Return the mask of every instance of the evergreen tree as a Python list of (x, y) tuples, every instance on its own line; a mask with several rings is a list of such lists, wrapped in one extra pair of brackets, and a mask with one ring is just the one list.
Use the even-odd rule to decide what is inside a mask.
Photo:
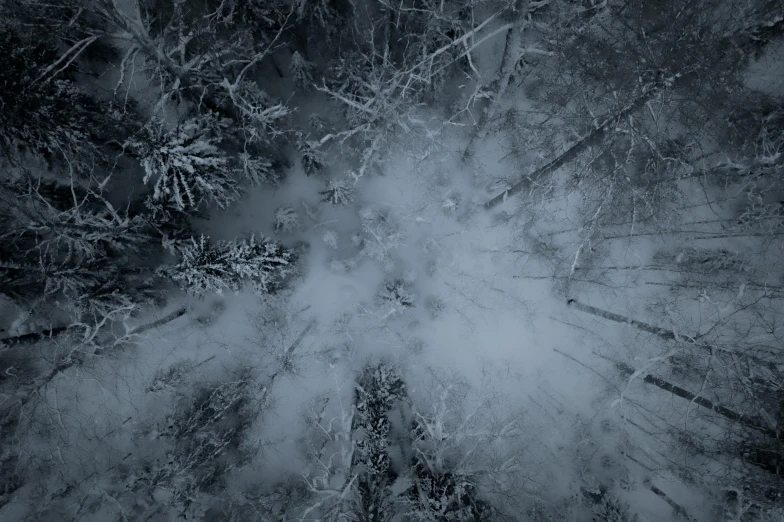
[(166, 503), (157, 502), (148, 507), (151, 513), (174, 510), (183, 518), (191, 518), (204, 513), (215, 495), (219, 496), (225, 487), (228, 472), (247, 463), (255, 451), (254, 445), (247, 440), (249, 428), (260, 411), (252, 393), (250, 372), (243, 371), (229, 382), (201, 384), (186, 393), (182, 389), (178, 390), (178, 403), (175, 411), (164, 420), (141, 433), (146, 439), (146, 445), (161, 444), (165, 452), (161, 457), (139, 462), (135, 473), (122, 477), (127, 487), (121, 500), (133, 505), (139, 503), (138, 494), (150, 495), (166, 491)]
[(212, 114), (195, 116), (167, 132), (163, 121), (156, 121), (146, 126), (142, 137), (133, 138), (129, 143), (136, 151), (144, 171), (144, 183), (153, 182), (153, 202), (169, 202), (179, 210), (196, 209), (205, 199), (224, 208), (238, 196), (237, 182), (232, 175), (228, 157), (217, 146), (222, 139), (221, 132), (226, 123)]
[(476, 488), (469, 477), (456, 475), (448, 472), (434, 473), (421, 461), (417, 461), (414, 466), (415, 478), (414, 484), (406, 493), (409, 506), (407, 514), (412, 520), (446, 522), (479, 522), (491, 520), (492, 510), (489, 504), (477, 498)]
[(278, 243), (263, 237), (257, 239), (254, 235), (249, 240), (220, 241), (215, 244), (210, 243), (209, 239), (203, 235), (197, 240), (193, 237), (190, 244), (183, 246), (180, 250), (181, 259), (179, 264), (161, 267), (159, 273), (175, 282), (189, 294), (199, 296), (209, 293), (221, 294), (227, 290), (239, 293), (244, 283), (250, 283), (258, 294), (275, 293), (283, 279), (293, 271), (295, 260), (293, 254)]
[(357, 414), (357, 427), (361, 433), (361, 439), (357, 441), (358, 461), (362, 470), (357, 482), (354, 512), (359, 519), (365, 521), (378, 521), (391, 520), (393, 516), (390, 486), (396, 475), (390, 466), (390, 458), (388, 449), (390, 424), (389, 413), (394, 404), (405, 396), (405, 384), (392, 367), (381, 364), (366, 368), (356, 382), (354, 403)]
[(291, 57), (290, 70), (296, 87), (303, 90), (307, 90), (313, 82), (312, 74), (313, 74), (314, 65), (306, 60), (298, 51), (295, 51)]
[(275, 215), (275, 231), (287, 233), (298, 231), (302, 224), (302, 219), (292, 206), (287, 205), (277, 209)]
[(391, 272), (395, 265), (391, 252), (399, 247), (404, 238), (397, 224), (393, 222), (388, 214), (369, 208), (365, 208), (360, 211), (363, 233), (358, 239), (357, 243), (360, 248), (360, 255), (369, 257), (380, 263), (386, 272)]
[(385, 281), (378, 295), (379, 299), (391, 307), (391, 311), (395, 311), (413, 307), (415, 302), (414, 295), (411, 282), (401, 279)]
[[(445, 462), (431, 454), (430, 450), (443, 442), (433, 438), (438, 436), (438, 432), (421, 419), (413, 422), (411, 434), (414, 455), (412, 465), (413, 485), (406, 491), (404, 500), (407, 514), (414, 520), (423, 521), (452, 522), (477, 522), (490, 520), (494, 512), (488, 503), (478, 498), (475, 481), (471, 477), (444, 467)], [(443, 430), (447, 426), (440, 426)]]
[(348, 179), (332, 179), (328, 181), (328, 186), (326, 190), (318, 193), (322, 196), (322, 201), (331, 203), (332, 205), (339, 206), (346, 206), (354, 201), (355, 197), (355, 191), (354, 184)]
[(251, 154), (247, 149), (240, 153), (238, 158), (239, 170), (243, 177), (256, 186), (263, 185), (278, 186), (283, 180), (285, 175), (282, 169), (271, 160), (263, 156), (256, 156)]
[(301, 139), (297, 142), (297, 147), (300, 153), (301, 163), (306, 175), (315, 175), (324, 170), (326, 166), (323, 152), (319, 150), (317, 143)]

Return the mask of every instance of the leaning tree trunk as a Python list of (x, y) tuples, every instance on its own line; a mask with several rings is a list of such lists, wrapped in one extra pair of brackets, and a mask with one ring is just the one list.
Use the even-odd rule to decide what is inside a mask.
[(665, 340), (673, 340), (685, 342), (709, 354), (717, 350), (724, 353), (728, 353), (732, 356), (738, 355), (762, 367), (770, 368), (771, 364), (767, 361), (759, 357), (744, 351), (739, 351), (696, 341), (700, 336), (693, 336), (679, 335), (674, 331), (659, 327), (618, 314), (597, 308), (580, 302), (571, 298), (567, 300), (567, 306), (573, 307), (580, 311), (618, 323), (630, 325), (642, 331), (653, 334)]
[[(779, 434), (776, 430), (764, 425), (760, 422), (753, 418), (734, 411), (724, 406), (715, 403), (707, 399), (694, 394), (683, 388), (651, 374), (646, 374), (642, 382), (650, 384), (716, 413), (732, 421), (757, 431), (765, 435), (774, 439), (779, 439)], [(629, 377), (633, 376), (638, 370), (622, 362), (613, 361), (616, 367), (625, 375)]]
[[(85, 355), (77, 350), (73, 350), (61, 360), (43, 376), (33, 381), (23, 390), (19, 390), (20, 403), (23, 408), (28, 400), (66, 370), (80, 365), (84, 359)], [(164, 325), (171, 322), (187, 313), (188, 307), (181, 307), (167, 315), (152, 322), (128, 330), (123, 336), (130, 339), (134, 336)], [(122, 343), (109, 343), (109, 339), (105, 339), (105, 343), (100, 344), (90, 355), (94, 357), (103, 355), (110, 348), (115, 348)], [(34, 335), (34, 340), (42, 340), (55, 337), (54, 333), (42, 332), (28, 335)], [(59, 336), (76, 328), (65, 327), (64, 331), (56, 332)], [(21, 344), (17, 342), (14, 346)]]
[[(646, 374), (643, 381), (712, 411), (728, 419), (760, 432), (775, 439), (779, 437), (777, 430), (767, 427), (755, 419), (739, 413), (692, 393), (687, 390), (662, 379), (651, 374)], [(681, 338), (673, 331), (660, 328), (616, 314), (581, 303), (573, 299), (568, 299), (567, 304), (574, 307), (583, 312), (617, 322), (631, 325), (642, 331), (648, 332), (667, 340), (677, 340)], [(633, 376), (638, 372), (634, 368), (622, 362), (612, 361), (623, 374), (629, 377)], [(699, 348), (713, 352), (713, 346), (698, 344), (689, 337), (687, 341)], [(756, 359), (749, 356), (750, 361)]]
[[(558, 157), (529, 175), (523, 177), (514, 185), (485, 203), (484, 207), (488, 210), (505, 201), (507, 197), (515, 195), (535, 184), (539, 179), (556, 171), (565, 165), (576, 159), (578, 155), (590, 147), (599, 143), (614, 127), (615, 123), (626, 118), (640, 110), (660, 92), (666, 88), (670, 88), (677, 82), (681, 82), (687, 77), (693, 77), (697, 74), (693, 71), (686, 73), (678, 73), (666, 78), (660, 78), (643, 90), (640, 96), (633, 101), (629, 105), (607, 119), (578, 141)], [(718, 41), (719, 46), (728, 45), (737, 45), (739, 41), (758, 41), (763, 47), (773, 40), (758, 37), (769, 30), (777, 34), (781, 33), (782, 20), (776, 17), (764, 22), (757, 21), (753, 24), (749, 25), (746, 31), (722, 37)]]
[(476, 141), (486, 138), (488, 123), (495, 117), (499, 103), (503, 98), (507, 91), (516, 66), (521, 57), (521, 36), (528, 10), (528, 0), (517, 0), (511, 9), (514, 19), (513, 24), (507, 32), (504, 52), (498, 74), (493, 83), (493, 98), (484, 103), (480, 119), (463, 154), (463, 160), (466, 160), (473, 155)]
[(567, 305), (575, 308), (583, 312), (615, 322), (624, 324), (628, 324), (642, 331), (656, 335), (666, 340), (673, 340), (677, 338), (675, 332), (661, 328), (617, 314), (610, 312), (588, 305), (582, 303), (574, 299), (567, 299)]
[[(68, 325), (50, 328), (35, 332), (0, 339), (0, 351), (9, 350), (21, 345), (35, 344), (48, 339), (50, 340), (66, 333), (73, 332), (83, 327), (79, 326)], [(153, 328), (159, 327), (180, 317), (187, 312), (187, 307), (182, 307), (168, 315), (153, 322), (131, 329), (126, 335), (140, 334)]]
[(680, 75), (675, 76), (658, 81), (648, 86), (643, 90), (642, 94), (624, 108), (607, 118), (558, 157), (529, 175), (523, 177), (516, 183), (484, 204), (484, 209), (489, 210), (504, 202), (509, 197), (517, 194), (533, 185), (542, 178), (556, 171), (565, 165), (575, 160), (579, 155), (590, 147), (599, 144), (610, 131), (615, 128), (616, 123), (635, 113), (644, 107), (652, 100), (666, 87), (671, 87)]

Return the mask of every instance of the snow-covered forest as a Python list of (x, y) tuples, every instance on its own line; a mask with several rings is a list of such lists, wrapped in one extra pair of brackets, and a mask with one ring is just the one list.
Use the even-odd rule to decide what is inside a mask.
[(784, 512), (784, 6), (773, 0), (0, 0), (0, 521), (405, 522), (781, 522)]

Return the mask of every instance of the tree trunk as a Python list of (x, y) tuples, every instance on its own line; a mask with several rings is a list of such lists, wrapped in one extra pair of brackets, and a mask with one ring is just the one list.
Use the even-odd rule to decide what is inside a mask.
[[(768, 285), (762, 283), (743, 281), (736, 282), (717, 282), (712, 284), (711, 287), (731, 292), (738, 292), (741, 284), (746, 288), (753, 288), (765, 292), (767, 298), (776, 298), (776, 294), (784, 290), (784, 286)], [(644, 282), (648, 285), (652, 285), (685, 288), (690, 288), (703, 290), (709, 287), (706, 283), (698, 282), (693, 283), (689, 282), (679, 282), (673, 281), (671, 282)]]
[[(27, 390), (22, 392), (21, 406), (23, 407), (34, 393), (46, 386), (60, 374), (64, 371), (81, 363), (85, 357), (81, 354), (78, 356), (72, 356), (77, 352), (74, 351), (63, 359), (43, 377), (32, 382)], [(187, 307), (181, 307), (173, 312), (153, 322), (131, 329), (127, 335), (139, 334), (170, 322), (184, 315), (187, 311)], [(91, 355), (101, 355), (106, 349), (98, 347)], [(71, 330), (67, 326), (64, 331)], [(117, 345), (110, 345), (113, 347)]]
[(656, 335), (666, 340), (672, 340), (676, 339), (676, 334), (672, 331), (664, 329), (617, 314), (596, 308), (592, 306), (581, 303), (574, 299), (568, 299), (566, 304), (583, 312), (615, 322), (631, 325), (642, 331)]
[(675, 502), (665, 493), (656, 486), (651, 484), (649, 488), (652, 492), (661, 498), (668, 503), (679, 517), (689, 521), (693, 520), (688, 514), (688, 512), (681, 506)]
[(495, 117), (499, 103), (504, 97), (508, 89), (511, 77), (520, 58), (521, 35), (528, 10), (528, 4), (526, 0), (517, 0), (512, 9), (514, 20), (512, 27), (507, 32), (504, 52), (498, 74), (493, 83), (493, 95), (491, 99), (483, 103), (480, 119), (473, 134), (463, 154), (464, 161), (473, 155), (475, 142), (486, 137), (488, 123)]
[[(77, 328), (70, 326), (61, 326), (43, 330), (39, 332), (29, 333), (17, 336), (0, 339), (0, 345), (3, 350), (11, 349), (20, 345), (30, 344), (57, 337)], [(164, 317), (146, 325), (142, 325), (131, 330), (128, 334), (138, 334), (167, 323), (184, 315), (187, 311), (187, 307), (182, 307)]]
[(676, 76), (665, 80), (658, 81), (648, 86), (639, 97), (624, 108), (606, 119), (559, 156), (547, 164), (541, 167), (529, 175), (525, 176), (511, 187), (488, 201), (484, 205), (485, 210), (489, 210), (504, 202), (509, 197), (517, 194), (533, 185), (541, 178), (555, 172), (563, 166), (575, 160), (579, 155), (590, 147), (599, 144), (602, 140), (614, 127), (617, 122), (624, 119), (642, 109), (647, 103), (655, 98), (664, 88), (672, 85), (680, 76)]
[[(583, 312), (615, 322), (624, 324), (628, 324), (642, 331), (656, 335), (661, 338), (667, 340), (678, 340), (679, 336), (673, 331), (658, 327), (617, 314), (584, 304), (574, 299), (567, 299), (567, 306), (571, 306)], [(728, 353), (733, 356), (738, 355), (763, 367), (767, 368), (771, 368), (771, 363), (751, 354), (719, 348), (709, 344), (701, 344), (697, 342), (694, 337), (686, 337), (681, 339), (710, 354), (717, 350), (724, 353)]]
[[(755, 430), (771, 438), (778, 439), (778, 435), (777, 431), (766, 426), (754, 419), (736, 412), (726, 407), (714, 403), (706, 398), (700, 397), (692, 393), (687, 390), (662, 379), (651, 374), (647, 374), (642, 381), (657, 387), (712, 411), (732, 421), (740, 423), (744, 426)], [(614, 361), (615, 366), (626, 376), (630, 377), (637, 372), (634, 368), (622, 362)]]
[(27, 344), (31, 344), (51, 338), (58, 337), (66, 332), (71, 328), (68, 326), (63, 326), (59, 327), (51, 328), (38, 332), (36, 332), (0, 339), (0, 344), (3, 350), (11, 349), (17, 346)]
[(139, 334), (154, 328), (156, 328), (168, 323), (186, 314), (188, 309), (188, 308), (184, 306), (157, 320), (150, 323), (133, 328), (129, 333), (130, 335)]

